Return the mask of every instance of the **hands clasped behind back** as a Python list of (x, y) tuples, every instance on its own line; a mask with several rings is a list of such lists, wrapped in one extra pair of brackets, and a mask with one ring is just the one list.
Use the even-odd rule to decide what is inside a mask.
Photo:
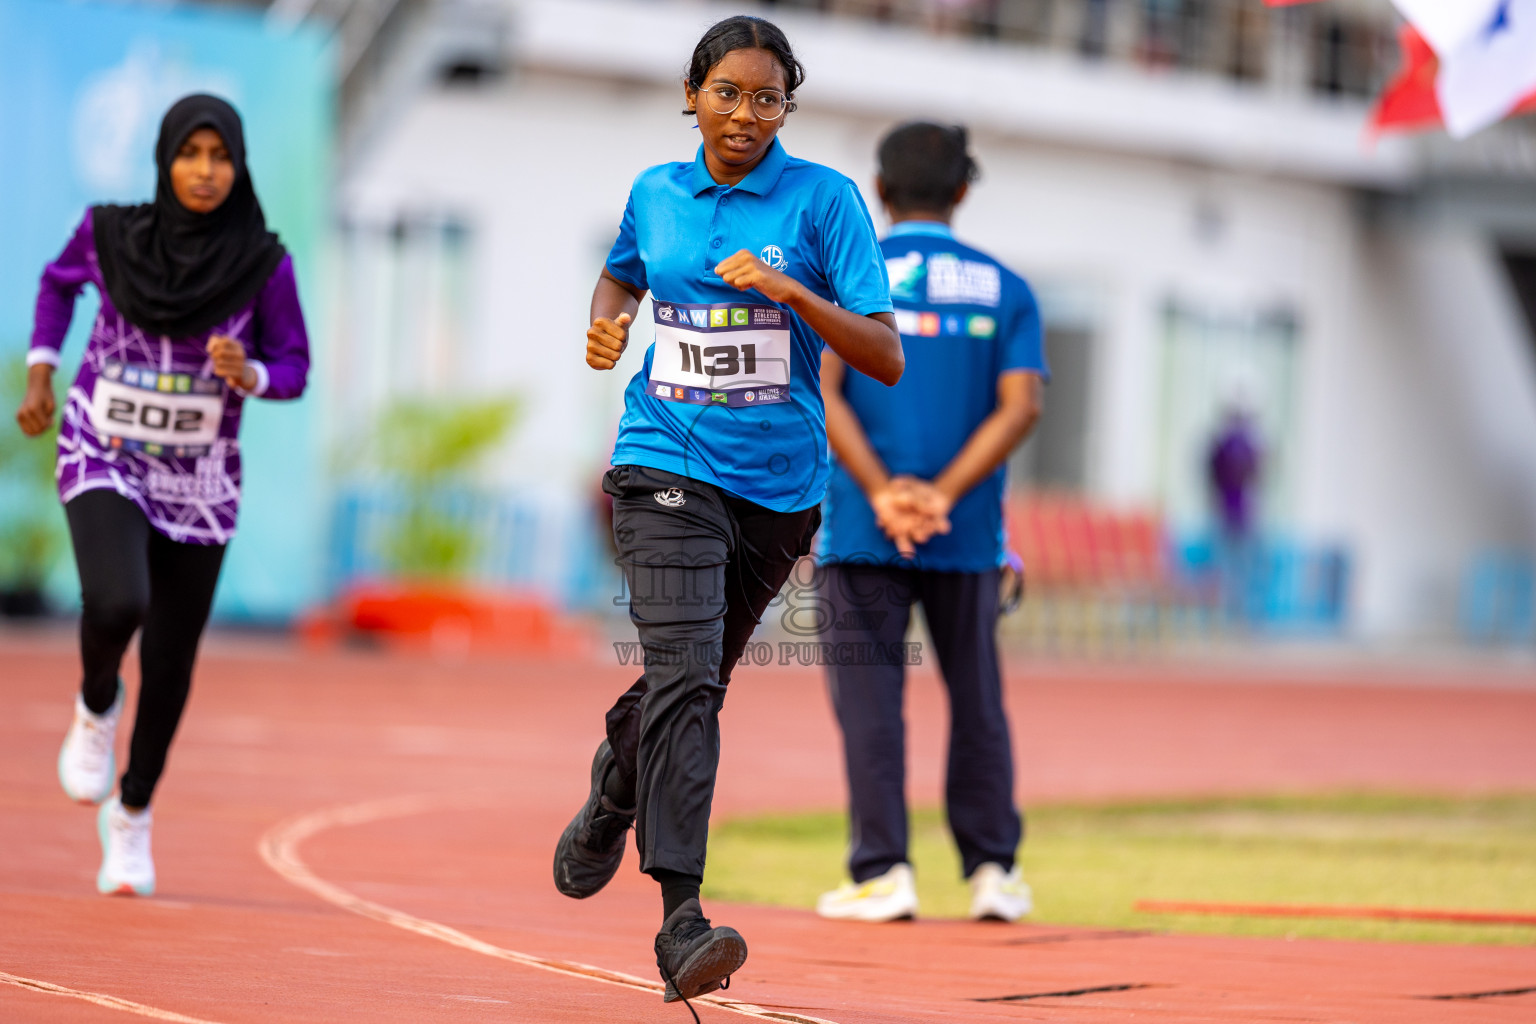
[(903, 556), (909, 558), (914, 556), (916, 548), (936, 535), (950, 533), (951, 524), (947, 516), (954, 502), (931, 482), (908, 475), (897, 475), (869, 497), (878, 523)]

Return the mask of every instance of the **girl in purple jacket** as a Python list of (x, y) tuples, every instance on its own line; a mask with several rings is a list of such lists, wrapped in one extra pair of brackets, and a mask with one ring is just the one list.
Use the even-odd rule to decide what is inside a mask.
[[(56, 409), (52, 378), (79, 292), (94, 284), (101, 301), (83, 361), (63, 404), (56, 473), (82, 584), (82, 687), (57, 765), (61, 783), (72, 800), (102, 805), (97, 824), (104, 855), (97, 883), (100, 892), (151, 895), (156, 880), (150, 849), (151, 800), (189, 692), (191, 675), (225, 550), (235, 531), (241, 482), (238, 431), (245, 398), (292, 399), (303, 393), (309, 365), (308, 342), (290, 255), (267, 227), (246, 166), (242, 123), (233, 106), (213, 96), (191, 95), (175, 103), (164, 117), (155, 151), (158, 179), (154, 200), (144, 205), (91, 207), (65, 249), (43, 274), (28, 359), (28, 387), (16, 420), (33, 437), (48, 429)], [(113, 798), (115, 732), (125, 697), (118, 673), (128, 642), (140, 628), (141, 683), (127, 769)]]

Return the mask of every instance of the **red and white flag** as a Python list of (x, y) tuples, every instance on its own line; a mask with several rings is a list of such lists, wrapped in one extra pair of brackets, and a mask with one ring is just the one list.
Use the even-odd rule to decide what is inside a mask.
[[(1536, 0), (1392, 0), (1408, 23), (1400, 32), (1403, 66), (1382, 95), (1372, 119), (1374, 129), (1427, 129), (1443, 125), (1452, 137), (1464, 138), (1510, 115), (1536, 110)], [(1265, 0), (1272, 6), (1283, 6), (1312, 0)]]
[[(1499, 0), (1485, 20), (1445, 49), (1435, 46), (1441, 62), (1435, 86), (1447, 130), (1455, 138), (1465, 137), (1511, 114), (1536, 88), (1536, 0)], [(1439, 0), (1443, 3), (1467, 2), (1464, 0)], [(1413, 0), (1422, 5), (1430, 0)], [(1432, 46), (1437, 44), (1425, 33)], [(1406, 0), (1396, 0), (1402, 7)]]
[(1405, 19), (1409, 21), (1436, 53), (1442, 56), (1452, 52), (1471, 39), (1481, 30), (1492, 24), (1502, 0), (1393, 0), (1394, 4)]

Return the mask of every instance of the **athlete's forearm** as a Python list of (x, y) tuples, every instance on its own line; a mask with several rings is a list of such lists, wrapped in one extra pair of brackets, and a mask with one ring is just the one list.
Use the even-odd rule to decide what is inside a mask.
[(1001, 403), (972, 433), (962, 448), (932, 483), (951, 502), (957, 502), (974, 487), (995, 472), (1016, 446), (1024, 440), (1037, 422), (1040, 413), (1039, 378), (1033, 374), (1021, 374), (1016, 386), (999, 388), (1010, 391), (1008, 400)]
[(639, 304), (645, 293), (612, 276), (605, 267), (595, 286), (590, 308), (589, 323), (601, 317), (612, 320), (627, 312), (633, 320), (638, 311)]
[(894, 315), (890, 313), (876, 313), (865, 316), (848, 311), (817, 295), (795, 278), (769, 267), (749, 250), (742, 249), (718, 263), (715, 270), (725, 283), (742, 291), (754, 289), (771, 300), (787, 305), (850, 366), (889, 386), (898, 382), (904, 369), (904, 357)]
[(786, 302), (828, 345), (847, 365), (889, 386), (899, 381), (904, 369), (904, 356), (894, 316), (888, 313), (862, 315), (850, 312), (822, 298), (801, 284)]
[(840, 464), (856, 482), (867, 497), (871, 497), (890, 483), (889, 471), (873, 448), (854, 411), (840, 391), (846, 370), (838, 356), (829, 352), (822, 356), (822, 386), (829, 443)]

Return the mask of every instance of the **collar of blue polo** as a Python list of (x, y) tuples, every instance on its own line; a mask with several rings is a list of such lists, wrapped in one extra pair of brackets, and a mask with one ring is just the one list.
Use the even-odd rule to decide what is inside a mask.
[(910, 235), (953, 238), (953, 232), (949, 225), (938, 221), (916, 220), (908, 220), (893, 224), (888, 232), (887, 237)]
[[(751, 192), (758, 195), (765, 195), (773, 189), (780, 177), (788, 160), (788, 155), (776, 137), (761, 161), (744, 179), (735, 185), (735, 189)], [(701, 143), (697, 154), (692, 174), (693, 195), (697, 196), (710, 189), (719, 187), (719, 183), (714, 180), (705, 163), (704, 147)]]

